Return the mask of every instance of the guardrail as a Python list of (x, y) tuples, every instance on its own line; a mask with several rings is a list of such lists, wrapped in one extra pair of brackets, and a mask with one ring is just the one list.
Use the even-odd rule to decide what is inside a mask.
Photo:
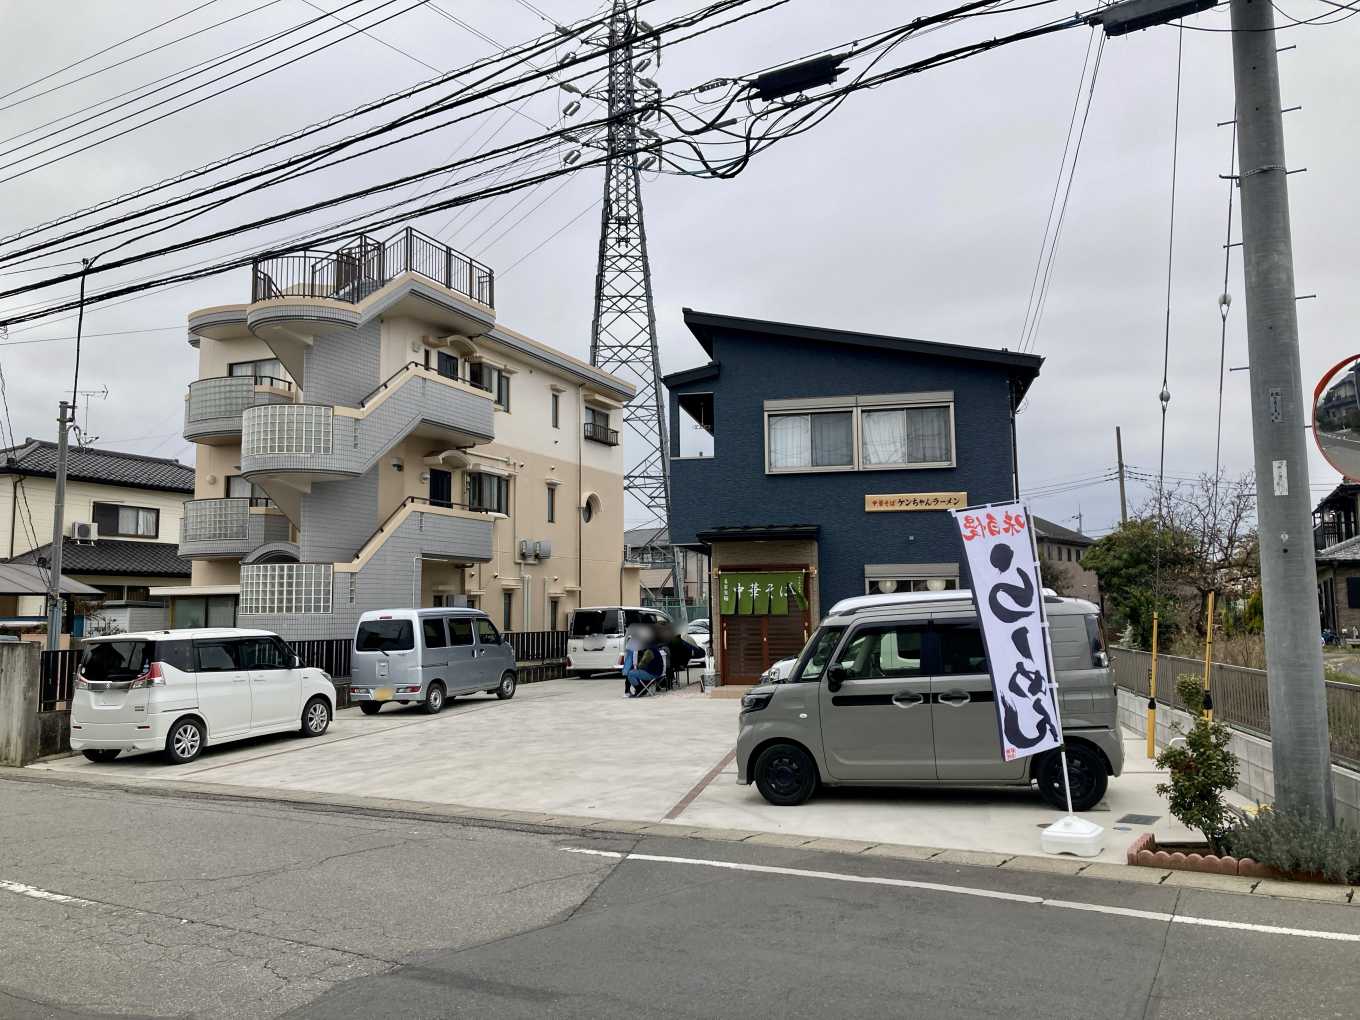
[[(1220, 663), (1211, 663), (1210, 687), (1215, 718), (1243, 730), (1268, 738), (1271, 730), (1267, 673), (1261, 670)], [(1328, 709), (1331, 757), (1334, 762), (1352, 767), (1360, 765), (1360, 685), (1325, 680)], [(1150, 689), (1151, 653), (1141, 650), (1112, 647), (1110, 651), (1113, 675), (1116, 684), (1146, 698)], [(1176, 676), (1189, 673), (1203, 679), (1203, 660), (1159, 654), (1157, 702), (1188, 712), (1176, 690)]]

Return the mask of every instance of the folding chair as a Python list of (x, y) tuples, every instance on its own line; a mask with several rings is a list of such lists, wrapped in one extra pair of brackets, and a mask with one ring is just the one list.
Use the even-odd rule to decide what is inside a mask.
[(670, 661), (668, 650), (663, 647), (657, 650), (662, 660), (660, 673), (655, 676), (641, 681), (640, 686), (635, 696), (643, 696), (657, 693), (666, 688), (670, 671), (669, 666)]

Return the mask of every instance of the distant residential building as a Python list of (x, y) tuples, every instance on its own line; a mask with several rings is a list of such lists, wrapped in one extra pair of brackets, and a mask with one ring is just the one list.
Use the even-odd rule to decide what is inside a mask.
[[(190, 563), (178, 555), (184, 496), (193, 493), (194, 468), (174, 460), (108, 450), (72, 446), (69, 455), (64, 509), (63, 576), (97, 588), (105, 597), (105, 604), (124, 602), (148, 603), (151, 588), (189, 579)], [(51, 562), (57, 444), (28, 438), (22, 445), (0, 450), (0, 535), (8, 561), (41, 566)], [(17, 624), (40, 622), (45, 616), (44, 598), (36, 595), (0, 597), (0, 617)], [(74, 613), (68, 624), (77, 636), (83, 631), (83, 613)]]
[(1322, 627), (1339, 635), (1360, 636), (1360, 484), (1343, 482), (1319, 501), (1313, 512), (1314, 526), (1313, 536), (1315, 551), (1319, 605)]
[(1055, 563), (1068, 582), (1065, 594), (1082, 598), (1100, 604), (1099, 580), (1096, 574), (1084, 566), (1082, 562), (1086, 551), (1095, 540), (1079, 532), (1034, 515), (1035, 537), (1041, 562)]
[(193, 561), (192, 584), (166, 588), (176, 625), (235, 623), (272, 629), (290, 639), (349, 638), (362, 611), (390, 607), (465, 605), (481, 607), (505, 631), (564, 628), (567, 612), (583, 604), (637, 602), (637, 571), (623, 564), (623, 454), (619, 432), (632, 385), (498, 323), (492, 270), (409, 228), (384, 241), (362, 236), (334, 251), (264, 255), (254, 263), (251, 301), (191, 312), (188, 340), (199, 352), (199, 376), (186, 395), (184, 435), (199, 446), (194, 495), (185, 505), (180, 553)]
[[(751, 683), (774, 661), (797, 654), (823, 613), (838, 600), (862, 594), (954, 589), (968, 583), (959, 534), (949, 509), (1014, 497), (1014, 412), (1038, 373), (1043, 360), (1035, 355), (684, 310), (685, 321), (710, 360), (706, 365), (668, 375), (672, 499), (670, 534), (674, 543), (710, 554), (711, 615), (722, 683)], [(711, 438), (711, 445), (691, 443), (695, 427)]]
[[(625, 531), (625, 563), (639, 568), (639, 581), (642, 592), (663, 599), (682, 599), (690, 603), (706, 603), (708, 598), (708, 559), (701, 551), (691, 548), (670, 546), (668, 528), (639, 528)], [(675, 593), (673, 577), (673, 563), (676, 552), (680, 556), (685, 589), (682, 594)]]

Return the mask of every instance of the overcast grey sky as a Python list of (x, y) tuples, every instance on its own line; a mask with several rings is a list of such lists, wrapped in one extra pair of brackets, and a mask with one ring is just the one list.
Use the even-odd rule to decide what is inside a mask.
[[(698, 364), (703, 354), (680, 322), (682, 307), (993, 347), (1016, 347), (1088, 34), (1078, 28), (983, 55), (851, 97), (827, 123), (764, 154), (732, 182), (665, 176), (645, 182), (645, 201), (665, 371)], [(1053, 483), (1094, 479), (1114, 468), (1114, 427), (1122, 424), (1126, 459), (1140, 471), (1156, 472), (1177, 31), (1163, 27), (1107, 42), (1036, 350), (1047, 359), (1019, 422), (1022, 485), (1048, 492), (1033, 503), (1038, 514), (1100, 534), (1118, 519), (1117, 487), (1109, 481), (1053, 492)], [(360, 34), (281, 71), (73, 158), (1, 185), (0, 231), (8, 233), (272, 138), (431, 76), (489, 53), (491, 45), (424, 4), (373, 30), (376, 39)], [(1354, 103), (1360, 92), (1360, 19), (1281, 31), (1284, 98), (1290, 166), (1309, 169), (1290, 178), (1298, 288), (1319, 298), (1299, 303), (1305, 385), (1356, 349), (1360, 224), (1352, 179), (1360, 154)], [(1166, 458), (1168, 476), (1189, 476), (1213, 466), (1219, 330), (1230, 131), (1214, 125), (1233, 116), (1229, 33), (1185, 31)], [(497, 269), (497, 313), (503, 322), (582, 357), (587, 356), (599, 221), (599, 170), (536, 189), (462, 212), (426, 215), (418, 224)], [(184, 387), (195, 374), (195, 352), (185, 343), (184, 320), (191, 309), (249, 299), (246, 269), (88, 311), (81, 388), (109, 387), (109, 400), (91, 402), (89, 427), (102, 445), (192, 460), (180, 434)], [(655, 76), (667, 91), (762, 68), (947, 8), (946, 0), (794, 0), (773, 11), (668, 52)], [(203, 0), (64, 0), (59, 4), (0, 0), (0, 92), (6, 92), (191, 7)], [(318, 15), (304, 0), (277, 0), (262, 10), (51, 94), (0, 111), (4, 138)], [(452, 129), (243, 201), (195, 221), (202, 232), (446, 161), (460, 142), (479, 148), (505, 116)], [(70, 387), (73, 343), (16, 343), (73, 335), (73, 318), (15, 328), (0, 352), (16, 434), (52, 437), (56, 402)], [(439, 0), (436, 6), (505, 45), (533, 37), (546, 25), (515, 0)], [(216, 0), (196, 14), (1, 102), (0, 107), (265, 2)], [(1062, 5), (981, 19), (912, 41), (893, 57), (900, 62), (1069, 13)], [(196, 260), (259, 247), (342, 216), (345, 208), (98, 279), (92, 290)], [(1246, 372), (1225, 381), (1223, 463), (1234, 474), (1252, 465)], [(1227, 363), (1246, 364), (1240, 259), (1233, 253)], [(558, 97), (533, 99), (496, 140), (524, 136), (557, 119)], [(538, 0), (534, 5), (565, 23), (600, 9), (588, 0)], [(700, 5), (697, 0), (656, 0), (646, 17), (653, 23)], [(1337, 475), (1314, 452), (1310, 472), (1315, 495), (1335, 484)], [(1326, 13), (1319, 0), (1280, 0), (1279, 7), (1298, 19)], [(74, 290), (66, 285), (0, 302), (4, 311)], [(1226, 6), (1189, 22), (1200, 28), (1226, 28)], [(375, 9), (383, 0), (361, 0), (343, 14)], [(1144, 502), (1150, 488), (1135, 482), (1130, 502)], [(347, 0), (316, 0), (331, 11)]]

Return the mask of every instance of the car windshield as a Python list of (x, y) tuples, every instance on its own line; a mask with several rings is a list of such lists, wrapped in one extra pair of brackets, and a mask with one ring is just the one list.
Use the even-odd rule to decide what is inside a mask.
[(410, 620), (374, 620), (362, 622), (359, 626), (355, 641), (356, 652), (384, 652), (408, 650), (414, 648), (413, 629)]
[(86, 647), (80, 667), (86, 680), (96, 682), (129, 680), (141, 675), (145, 671), (149, 642), (142, 640), (128, 640), (124, 641), (99, 642)]
[(573, 612), (570, 628), (570, 637), (582, 637), (604, 635), (614, 635), (622, 632), (619, 610), (609, 609), (584, 609)]
[(820, 679), (828, 664), (831, 656), (844, 633), (845, 628), (840, 626), (835, 627), (823, 626), (815, 634), (804, 651), (801, 663), (801, 672), (797, 668), (790, 679), (801, 681), (815, 681)]

